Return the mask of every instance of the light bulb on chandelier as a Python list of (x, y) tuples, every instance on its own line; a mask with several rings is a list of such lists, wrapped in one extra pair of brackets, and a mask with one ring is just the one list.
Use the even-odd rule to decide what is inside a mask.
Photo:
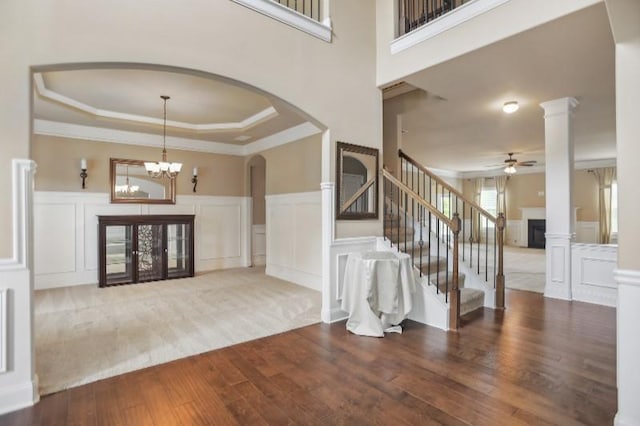
[(167, 101), (170, 97), (162, 94), (161, 98), (164, 102), (163, 134), (163, 142), (162, 161), (158, 162), (144, 162), (145, 168), (149, 176), (153, 178), (162, 178), (166, 177), (172, 179), (176, 178), (182, 167), (182, 163), (172, 163), (167, 161), (166, 142), (166, 105)]

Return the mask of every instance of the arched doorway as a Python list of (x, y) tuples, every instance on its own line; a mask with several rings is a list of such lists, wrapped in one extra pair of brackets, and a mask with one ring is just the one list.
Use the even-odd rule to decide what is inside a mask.
[(256, 155), (250, 159), (247, 165), (248, 175), (247, 180), (249, 184), (249, 195), (252, 201), (251, 241), (251, 266), (262, 266), (266, 265), (266, 208), (265, 203), (266, 181), (266, 161), (264, 157), (260, 155)]

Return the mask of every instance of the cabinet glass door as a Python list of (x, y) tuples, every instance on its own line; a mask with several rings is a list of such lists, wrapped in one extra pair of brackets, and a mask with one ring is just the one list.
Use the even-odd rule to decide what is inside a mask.
[(137, 256), (138, 282), (145, 281), (159, 280), (163, 279), (163, 225), (141, 224), (137, 228)]
[(112, 225), (106, 227), (105, 231), (106, 235), (106, 285), (127, 283), (133, 281), (132, 252), (132, 233), (133, 227), (130, 225)]
[(186, 224), (167, 224), (168, 273), (168, 277), (173, 278), (191, 275), (190, 268), (191, 263), (190, 260), (191, 253), (190, 252), (191, 248), (189, 241), (190, 225)]

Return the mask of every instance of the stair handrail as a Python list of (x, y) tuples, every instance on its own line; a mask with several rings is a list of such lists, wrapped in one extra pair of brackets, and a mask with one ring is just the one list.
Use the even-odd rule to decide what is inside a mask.
[(427, 209), (441, 221), (445, 223), (452, 230), (459, 224), (455, 223), (454, 225), (454, 220), (449, 218), (443, 213), (421, 197), (421, 196), (384, 169), (380, 171), (384, 178), (386, 178), (392, 183), (398, 187), (415, 201), (422, 206)]
[[(461, 220), (458, 213), (454, 213), (452, 218), (448, 218), (447, 216), (410, 188), (392, 175), (390, 172), (383, 168), (379, 171), (383, 178), (388, 180), (392, 184), (418, 204), (426, 209), (444, 224), (451, 231), (452, 239), (452, 265), (451, 288), (445, 290), (445, 301), (449, 301), (449, 330), (457, 330), (460, 325), (460, 298), (461, 294), (459, 284), (459, 235), (461, 228)], [(398, 250), (401, 248), (398, 243)]]
[(496, 223), (497, 218), (488, 212), (472, 200), (467, 199), (461, 192), (449, 184), (441, 178), (432, 172), (399, 149), (398, 152), (399, 156), (432, 178), (439, 184), (458, 197), (462, 199), (471, 207), (472, 207), (484, 216), (491, 222)]
[(369, 189), (376, 181), (375, 177), (373, 177), (367, 182), (346, 202), (342, 208), (341, 207), (340, 213), (343, 213), (347, 211), (351, 206), (354, 203), (359, 199), (361, 195)]

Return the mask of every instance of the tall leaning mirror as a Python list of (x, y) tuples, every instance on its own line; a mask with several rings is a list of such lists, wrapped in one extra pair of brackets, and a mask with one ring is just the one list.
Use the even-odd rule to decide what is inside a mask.
[(336, 202), (337, 210), (337, 219), (355, 220), (360, 219), (378, 219), (378, 149), (366, 147), (341, 142), (337, 142), (337, 163), (336, 172), (337, 198)]
[(160, 179), (155, 179), (149, 176), (142, 160), (118, 159), (111, 158), (110, 161), (110, 169), (111, 203), (118, 203), (166, 204), (175, 204), (175, 179), (164, 178)]

